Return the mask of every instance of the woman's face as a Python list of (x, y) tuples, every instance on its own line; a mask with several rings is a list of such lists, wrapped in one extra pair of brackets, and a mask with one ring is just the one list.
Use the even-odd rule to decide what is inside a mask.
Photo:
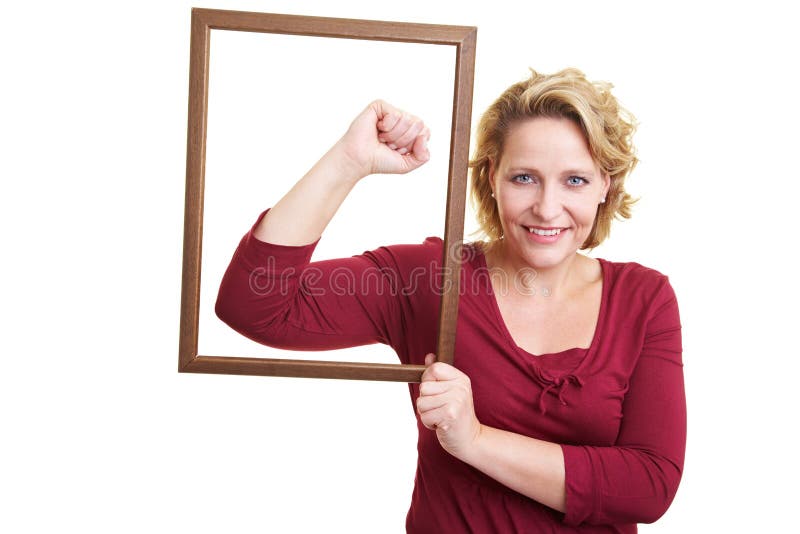
[(610, 182), (594, 161), (581, 128), (570, 119), (538, 117), (516, 123), (507, 133), (504, 149), (498, 162), (492, 167), (490, 178), (504, 234), (503, 258), (517, 268), (530, 267), (541, 269), (552, 268), (573, 257), (590, 233), (599, 205), (607, 193)]

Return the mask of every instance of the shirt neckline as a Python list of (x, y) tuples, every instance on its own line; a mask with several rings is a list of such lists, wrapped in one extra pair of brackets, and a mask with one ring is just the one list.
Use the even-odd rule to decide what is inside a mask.
[[(602, 274), (601, 302), (592, 340), (588, 348), (575, 347), (566, 349), (562, 351), (537, 355), (529, 352), (518, 345), (511, 335), (501, 313), (490, 279), (486, 278), (487, 291), (485, 294), (489, 301), (500, 328), (509, 345), (522, 357), (528, 362), (541, 367), (569, 370), (577, 369), (582, 363), (588, 359), (589, 354), (595, 352), (604, 325), (607, 308), (608, 294), (610, 286), (610, 267), (607, 261), (601, 258), (596, 258), (599, 262)], [(482, 247), (478, 246), (477, 254), (480, 266), (488, 272), (488, 268)]]

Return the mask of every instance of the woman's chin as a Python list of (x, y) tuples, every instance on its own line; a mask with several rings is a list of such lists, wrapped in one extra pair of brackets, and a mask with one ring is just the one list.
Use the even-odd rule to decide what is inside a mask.
[(569, 261), (574, 255), (576, 251), (569, 247), (567, 243), (563, 242), (561, 243), (546, 245), (532, 245), (527, 242), (521, 252), (519, 259), (526, 265), (531, 268), (539, 270), (547, 270), (555, 268)]
[(529, 256), (526, 263), (532, 268), (538, 270), (550, 270), (566, 263), (572, 255), (567, 255), (553, 251), (546, 251), (541, 253), (535, 253)]

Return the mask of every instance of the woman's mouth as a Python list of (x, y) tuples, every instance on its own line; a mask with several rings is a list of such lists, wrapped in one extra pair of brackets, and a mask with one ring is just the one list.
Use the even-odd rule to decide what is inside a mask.
[(528, 231), (531, 240), (537, 243), (549, 244), (557, 241), (568, 228), (557, 228), (549, 227), (551, 228), (539, 227), (525, 227)]
[(532, 227), (528, 227), (529, 233), (534, 233), (540, 236), (552, 236), (560, 234), (562, 230), (561, 228), (555, 228), (547, 229)]

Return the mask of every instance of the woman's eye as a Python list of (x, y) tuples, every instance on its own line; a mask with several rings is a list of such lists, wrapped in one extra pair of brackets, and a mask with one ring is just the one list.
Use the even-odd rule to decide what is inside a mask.
[(522, 175), (517, 175), (512, 178), (512, 181), (520, 183), (529, 183), (533, 182), (533, 179), (531, 175), (525, 174), (520, 174)]
[(588, 182), (585, 178), (578, 176), (572, 176), (567, 179), (568, 184), (574, 186), (578, 186)]

